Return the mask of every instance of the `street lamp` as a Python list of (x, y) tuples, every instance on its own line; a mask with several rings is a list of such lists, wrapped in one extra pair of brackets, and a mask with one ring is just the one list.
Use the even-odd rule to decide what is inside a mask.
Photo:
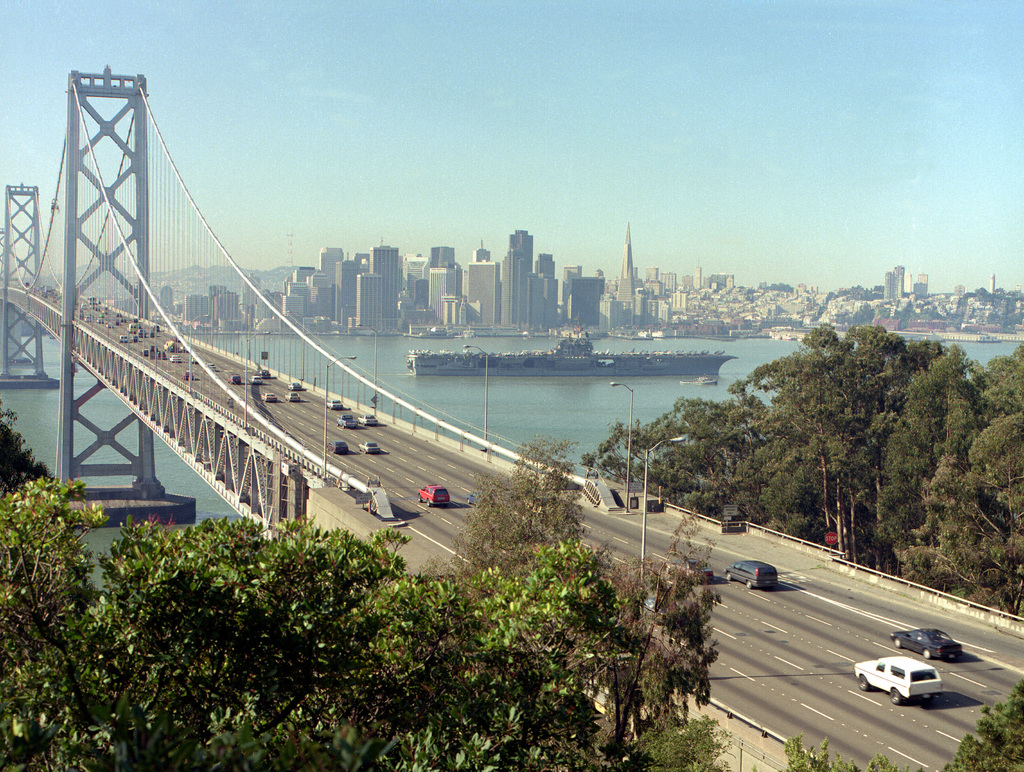
[(633, 404), (634, 392), (633, 388), (624, 383), (616, 382), (610, 382), (612, 387), (622, 386), (630, 391), (630, 398), (629, 425), (627, 436), (627, 454), (626, 477), (626, 512), (630, 512), (630, 485), (631, 477), (630, 473), (631, 461), (631, 439), (633, 424)]
[(463, 350), (476, 349), (485, 356), (484, 392), (484, 415), (483, 438), (485, 442), (485, 447), (489, 457), (490, 449), (488, 441), (488, 381), (489, 359), (489, 354), (478, 346), (470, 344), (465, 344)]
[(678, 444), (686, 439), (681, 436), (673, 438), (661, 440), (653, 446), (645, 451), (644, 466), (644, 478), (643, 493), (642, 514), (641, 561), (641, 574), (646, 555), (646, 529), (648, 506), (648, 480), (649, 462), (650, 454), (661, 445), (667, 442)]
[(345, 357), (339, 357), (332, 361), (328, 361), (325, 370), (325, 376), (324, 389), (325, 393), (324, 402), (324, 426), (323, 449), (324, 456), (323, 471), (323, 476), (326, 481), (327, 474), (327, 443), (328, 421), (329, 385), (329, 375), (331, 366), (338, 361), (343, 360), (355, 360), (357, 356), (347, 356)]

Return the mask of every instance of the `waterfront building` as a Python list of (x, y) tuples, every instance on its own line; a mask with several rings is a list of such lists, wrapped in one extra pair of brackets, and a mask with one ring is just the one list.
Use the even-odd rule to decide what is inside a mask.
[(435, 318), (441, 321), (445, 315), (442, 301), (448, 298), (461, 296), (457, 282), (457, 267), (453, 266), (430, 267), (429, 272), (428, 299), (428, 307), (435, 313)]

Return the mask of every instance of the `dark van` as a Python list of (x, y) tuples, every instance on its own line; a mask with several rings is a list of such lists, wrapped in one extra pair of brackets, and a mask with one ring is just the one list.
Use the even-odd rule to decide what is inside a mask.
[(725, 577), (727, 582), (737, 581), (746, 583), (748, 588), (768, 588), (775, 587), (778, 583), (777, 570), (771, 565), (757, 560), (744, 560), (732, 564), (725, 570)]

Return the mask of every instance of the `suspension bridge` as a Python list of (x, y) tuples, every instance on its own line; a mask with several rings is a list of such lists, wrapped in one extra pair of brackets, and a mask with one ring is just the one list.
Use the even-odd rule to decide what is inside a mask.
[[(517, 458), (514, 452), (438, 416), (383, 386), (344, 356), (335, 355), (293, 314), (286, 313), (228, 253), (201, 213), (173, 161), (152, 112), (144, 76), (113, 75), (108, 67), (102, 74), (69, 74), (67, 130), (57, 186), (44, 233), (37, 186), (6, 187), (0, 387), (51, 388), (60, 383), (56, 476), (61, 479), (124, 478), (135, 499), (154, 502), (165, 496), (154, 462), (154, 442), (161, 439), (240, 515), (257, 519), (272, 531), (284, 520), (306, 517), (311, 492), (342, 491), (382, 523), (405, 523), (417, 488), (430, 481), (469, 491), (479, 473)], [(339, 409), (373, 415), (377, 423), (346, 434), (345, 440), (384, 447), (384, 454), (357, 453), (341, 456), (328, 452), (327, 443), (339, 436), (333, 417)], [(218, 326), (189, 318), (161, 289), (171, 286), (208, 292)], [(88, 401), (107, 388), (128, 408), (123, 421), (103, 427), (88, 416)], [(48, 334), (60, 342), (57, 380), (44, 372), (41, 336)], [(612, 495), (600, 481), (580, 479), (592, 504), (614, 507)], [(84, 390), (75, 388), (76, 373), (95, 381)], [(370, 396), (363, 404), (355, 400), (357, 387)]]

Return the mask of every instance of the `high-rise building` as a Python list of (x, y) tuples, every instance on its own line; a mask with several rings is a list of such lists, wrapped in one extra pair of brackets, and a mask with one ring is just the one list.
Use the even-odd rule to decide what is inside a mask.
[(674, 293), (678, 285), (677, 273), (673, 272), (662, 272), (661, 279), (663, 289), (666, 295), (670, 295)]
[(897, 300), (903, 297), (905, 270), (905, 266), (896, 266), (892, 272), (886, 272), (883, 293), (883, 300)]
[(383, 291), (383, 281), (380, 275), (372, 273), (363, 273), (358, 276), (356, 296), (356, 309), (355, 322), (357, 326), (379, 330), (383, 328), (383, 306), (384, 302)]
[(483, 248), (483, 241), (481, 241), (481, 247), (473, 251), (473, 262), (477, 263), (484, 262), (490, 262), (491, 258), (491, 254), (489, 250)]
[(990, 275), (989, 290), (990, 293), (995, 293), (996, 286), (995, 281), (995, 274), (993, 273)]
[(498, 264), (488, 261), (478, 261), (467, 266), (466, 294), (469, 304), (477, 310), (480, 324), (492, 326), (498, 324), (500, 319), (501, 284), (500, 279), (500, 268)]
[(928, 296), (928, 275), (924, 273), (919, 273), (913, 288), (913, 294), (919, 298), (924, 298)]
[(174, 314), (174, 292), (173, 288), (167, 285), (161, 287), (159, 297), (161, 307), (170, 314)]
[(349, 319), (356, 317), (357, 284), (359, 272), (359, 264), (353, 260), (345, 260), (335, 266), (335, 287), (336, 291), (335, 310), (335, 319), (339, 324), (347, 325)]
[(319, 272), (331, 277), (335, 275), (336, 266), (344, 260), (344, 251), (340, 248), (331, 248), (325, 247), (320, 250), (319, 267)]
[(569, 323), (582, 327), (600, 327), (600, 304), (605, 288), (605, 281), (603, 277), (588, 277), (576, 276), (566, 280), (564, 287), (564, 297), (563, 302), (566, 318)]
[(555, 279), (555, 266), (552, 254), (545, 253), (538, 253), (534, 271), (540, 277)]
[(387, 246), (381, 246), (372, 248), (369, 264), (369, 273), (380, 276), (382, 305), (381, 314), (381, 324), (384, 329), (392, 330), (397, 328), (399, 316), (398, 298), (402, 290), (402, 263), (398, 248)]
[(702, 268), (700, 265), (696, 265), (693, 277), (693, 288), (699, 291), (704, 288)]
[(626, 304), (631, 307), (636, 290), (635, 277), (631, 245), (630, 227), (627, 222), (627, 230), (620, 274), (616, 295), (616, 299)]
[(503, 265), (501, 287), (502, 291), (501, 306), (501, 324), (524, 329), (529, 326), (529, 305), (528, 282), (533, 263), (533, 237), (526, 230), (516, 230), (510, 237), (509, 249)]
[(456, 275), (457, 269), (454, 265), (429, 268), (428, 307), (434, 311), (435, 317), (438, 321), (443, 321), (443, 302), (444, 298), (459, 297)]
[(445, 246), (431, 247), (430, 268), (455, 266), (455, 252), (454, 248)]

